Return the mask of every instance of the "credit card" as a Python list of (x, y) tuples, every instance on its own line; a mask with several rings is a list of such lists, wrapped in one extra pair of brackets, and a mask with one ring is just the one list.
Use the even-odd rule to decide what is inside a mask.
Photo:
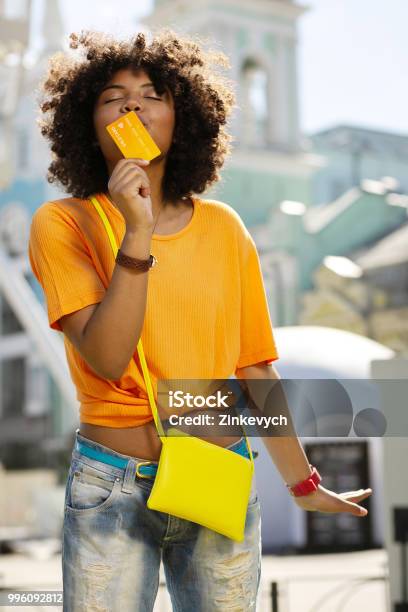
[(161, 152), (145, 127), (134, 111), (130, 111), (107, 126), (106, 129), (122, 153), (125, 158), (139, 158), (149, 160), (156, 158)]

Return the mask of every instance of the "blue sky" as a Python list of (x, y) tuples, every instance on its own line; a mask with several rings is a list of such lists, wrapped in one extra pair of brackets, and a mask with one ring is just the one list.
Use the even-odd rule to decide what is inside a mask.
[[(299, 67), (299, 105), (301, 128), (306, 132), (316, 131), (340, 123), (347, 123), (408, 134), (408, 49), (406, 30), (408, 19), (408, 0), (313, 0), (299, 0), (298, 4), (309, 5), (309, 10), (300, 18), (298, 51)], [(105, 0), (62, 0), (61, 4), (67, 32), (84, 28), (109, 29), (119, 34), (128, 35), (134, 32), (138, 19), (149, 13), (153, 5), (153, 0), (121, 0), (117, 2)], [(134, 21), (126, 16), (134, 14)], [(120, 17), (116, 14), (120, 5)]]
[(408, 0), (307, 0), (311, 10), (301, 18), (299, 24), (299, 69), (301, 124), (305, 130), (314, 130), (323, 128), (336, 122), (345, 122), (394, 131), (408, 133), (408, 50), (406, 26), (408, 22)]

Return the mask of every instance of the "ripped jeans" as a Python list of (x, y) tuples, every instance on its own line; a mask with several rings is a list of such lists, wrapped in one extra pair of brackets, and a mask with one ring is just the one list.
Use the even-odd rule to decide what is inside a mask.
[[(239, 543), (203, 526), (168, 514), (148, 509), (146, 505), (155, 477), (135, 477), (135, 464), (144, 460), (121, 454), (81, 436), (78, 428), (66, 485), (62, 543), (63, 612), (149, 612), (153, 610), (159, 584), (159, 563), (163, 562), (166, 583), (174, 612), (250, 612), (255, 611), (261, 572), (261, 526), (260, 507), (254, 474), (247, 512), (244, 540)], [(128, 469), (123, 469), (83, 455), (77, 447), (77, 441), (84, 442), (92, 448), (129, 461)], [(233, 450), (239, 441), (227, 447)]]

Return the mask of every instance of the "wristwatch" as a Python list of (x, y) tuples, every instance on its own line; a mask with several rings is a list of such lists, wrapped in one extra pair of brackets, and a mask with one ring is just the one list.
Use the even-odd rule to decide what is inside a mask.
[(141, 271), (147, 271), (157, 263), (157, 260), (154, 255), (151, 254), (147, 260), (143, 260), (132, 257), (126, 255), (119, 249), (118, 249), (115, 261), (119, 264), (126, 267), (136, 270)]
[(292, 486), (285, 484), (292, 496), (304, 496), (309, 494), (317, 489), (319, 484), (322, 480), (320, 475), (316, 468), (310, 464), (309, 464), (312, 469), (311, 475), (306, 479)]

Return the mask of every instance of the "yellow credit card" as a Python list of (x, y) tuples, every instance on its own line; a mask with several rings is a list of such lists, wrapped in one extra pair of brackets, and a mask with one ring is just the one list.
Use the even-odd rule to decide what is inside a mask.
[(134, 111), (130, 111), (107, 126), (106, 129), (122, 153), (125, 158), (138, 158), (151, 160), (158, 156), (161, 152), (145, 127)]

